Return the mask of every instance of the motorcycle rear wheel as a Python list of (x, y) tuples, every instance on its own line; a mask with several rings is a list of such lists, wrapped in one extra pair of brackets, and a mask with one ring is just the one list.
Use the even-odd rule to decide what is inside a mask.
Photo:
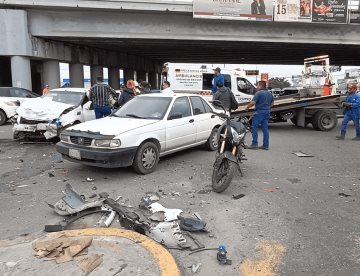
[(212, 187), (215, 192), (220, 193), (226, 190), (229, 186), (233, 178), (235, 167), (235, 163), (226, 158), (225, 158), (223, 154), (220, 154), (216, 159), (214, 166), (212, 177)]

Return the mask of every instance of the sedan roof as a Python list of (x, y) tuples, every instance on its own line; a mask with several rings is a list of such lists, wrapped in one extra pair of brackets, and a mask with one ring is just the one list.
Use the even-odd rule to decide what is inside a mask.
[(84, 88), (77, 88), (71, 87), (67, 87), (65, 88), (61, 88), (51, 89), (50, 92), (70, 92), (81, 93), (85, 93), (89, 91), (88, 89)]

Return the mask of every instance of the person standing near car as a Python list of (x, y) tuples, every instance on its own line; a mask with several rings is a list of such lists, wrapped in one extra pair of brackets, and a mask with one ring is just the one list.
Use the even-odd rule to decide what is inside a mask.
[(357, 83), (353, 84), (350, 84), (348, 88), (349, 93), (345, 100), (342, 104), (342, 107), (345, 107), (344, 114), (344, 118), (342, 123), (341, 132), (340, 136), (335, 137), (338, 140), (344, 140), (347, 128), (348, 123), (352, 120), (354, 123), (356, 131), (356, 136), (351, 140), (356, 140), (360, 141), (360, 92), (357, 91)]
[(128, 80), (126, 84), (126, 88), (122, 91), (118, 101), (118, 106), (120, 106), (120, 107), (126, 103), (127, 102), (131, 100), (136, 94), (135, 84), (133, 80)]
[(252, 149), (258, 149), (258, 128), (260, 124), (262, 126), (263, 136), (263, 144), (260, 148), (265, 150), (269, 150), (269, 135), (268, 124), (270, 117), (270, 109), (274, 102), (273, 94), (266, 88), (266, 81), (259, 81), (257, 86), (257, 90), (258, 90), (255, 94), (253, 98), (246, 107), (246, 111), (251, 107), (255, 106), (255, 114), (252, 120), (252, 144), (247, 148)]
[(47, 95), (49, 92), (49, 85), (46, 84), (43, 89), (42, 91), (42, 95)]
[(170, 82), (168, 81), (164, 81), (162, 86), (163, 90), (162, 88), (161, 93), (167, 94), (171, 95), (175, 93), (171, 90), (170, 86)]
[(223, 87), (225, 85), (224, 76), (220, 73), (221, 71), (222, 70), (218, 67), (214, 69), (214, 73), (213, 82), (212, 90), (213, 100), (218, 89), (217, 85), (220, 81), (222, 84)]
[(231, 97), (230, 93), (231, 93), (229, 88), (224, 86), (223, 85), (221, 81), (220, 80), (217, 84), (217, 91), (214, 96), (214, 100), (216, 100), (220, 101), (223, 107), (228, 111), (230, 110), (231, 104)]
[(108, 85), (103, 83), (103, 79), (100, 75), (96, 79), (96, 84), (91, 87), (90, 90), (90, 102), (91, 100), (94, 106), (95, 115), (96, 119), (102, 118), (107, 116), (111, 114), (111, 109), (115, 102), (116, 102), (117, 96), (116, 91)]

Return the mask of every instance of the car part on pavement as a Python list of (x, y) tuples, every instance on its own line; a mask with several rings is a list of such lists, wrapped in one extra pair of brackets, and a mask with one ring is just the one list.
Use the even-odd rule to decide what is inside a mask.
[(160, 200), (160, 195), (157, 193), (149, 192), (151, 193), (146, 193), (144, 197), (141, 198), (141, 201), (139, 205), (140, 207), (144, 207), (146, 208), (151, 204)]
[(187, 244), (187, 242), (180, 229), (180, 228), (179, 224), (175, 221), (171, 222), (162, 222), (155, 226), (156, 227), (151, 227), (149, 230), (148, 236), (169, 248), (175, 248), (182, 249), (191, 247)]
[(100, 197), (99, 199), (92, 201), (87, 201), (82, 198), (72, 187), (70, 184), (66, 184), (66, 189), (62, 192), (65, 194), (63, 198), (58, 201), (55, 205), (48, 204), (48, 206), (54, 210), (54, 211), (60, 215), (67, 215), (74, 214), (87, 209), (95, 207), (98, 207), (102, 205), (105, 198)]
[(193, 218), (188, 218), (180, 217), (179, 215), (180, 222), (180, 226), (181, 230), (192, 232), (200, 231), (207, 232), (206, 228), (205, 230), (206, 223), (201, 220)]
[(113, 210), (117, 212), (119, 215), (120, 225), (127, 229), (136, 231), (137, 232), (145, 235), (146, 231), (150, 228), (150, 226), (147, 222), (142, 220), (138, 214), (132, 211), (129, 211), (127, 207), (122, 206), (117, 202), (111, 198), (107, 198), (104, 202), (106, 204)]
[(226, 249), (224, 245), (219, 245), (217, 255), (217, 260), (218, 260), (220, 264), (225, 265), (231, 265), (232, 263), (232, 261), (228, 259), (227, 258), (227, 253)]
[(57, 224), (49, 225), (45, 225), (45, 227), (44, 231), (47, 232), (56, 232), (66, 230), (68, 226), (77, 220), (81, 218), (92, 214), (99, 213), (109, 213), (109, 211), (107, 210), (102, 209), (98, 208), (96, 208), (92, 210), (81, 211), (67, 219), (65, 219)]
[(148, 208), (152, 213), (163, 212), (164, 212), (165, 216), (165, 217), (164, 221), (167, 222), (171, 221), (178, 220), (178, 216), (183, 212), (181, 209), (168, 209), (156, 202), (149, 205)]

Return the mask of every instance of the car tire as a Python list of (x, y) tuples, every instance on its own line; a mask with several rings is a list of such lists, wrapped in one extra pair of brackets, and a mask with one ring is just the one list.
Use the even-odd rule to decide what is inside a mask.
[(148, 174), (154, 171), (157, 167), (159, 159), (159, 150), (156, 144), (152, 142), (145, 142), (139, 146), (135, 155), (134, 161), (132, 166), (135, 171), (140, 174)]
[(0, 110), (0, 126), (5, 124), (7, 121), (8, 120), (6, 115), (4, 111)]
[(211, 133), (205, 145), (208, 150), (210, 151), (214, 151), (218, 149), (218, 128), (214, 128)]

